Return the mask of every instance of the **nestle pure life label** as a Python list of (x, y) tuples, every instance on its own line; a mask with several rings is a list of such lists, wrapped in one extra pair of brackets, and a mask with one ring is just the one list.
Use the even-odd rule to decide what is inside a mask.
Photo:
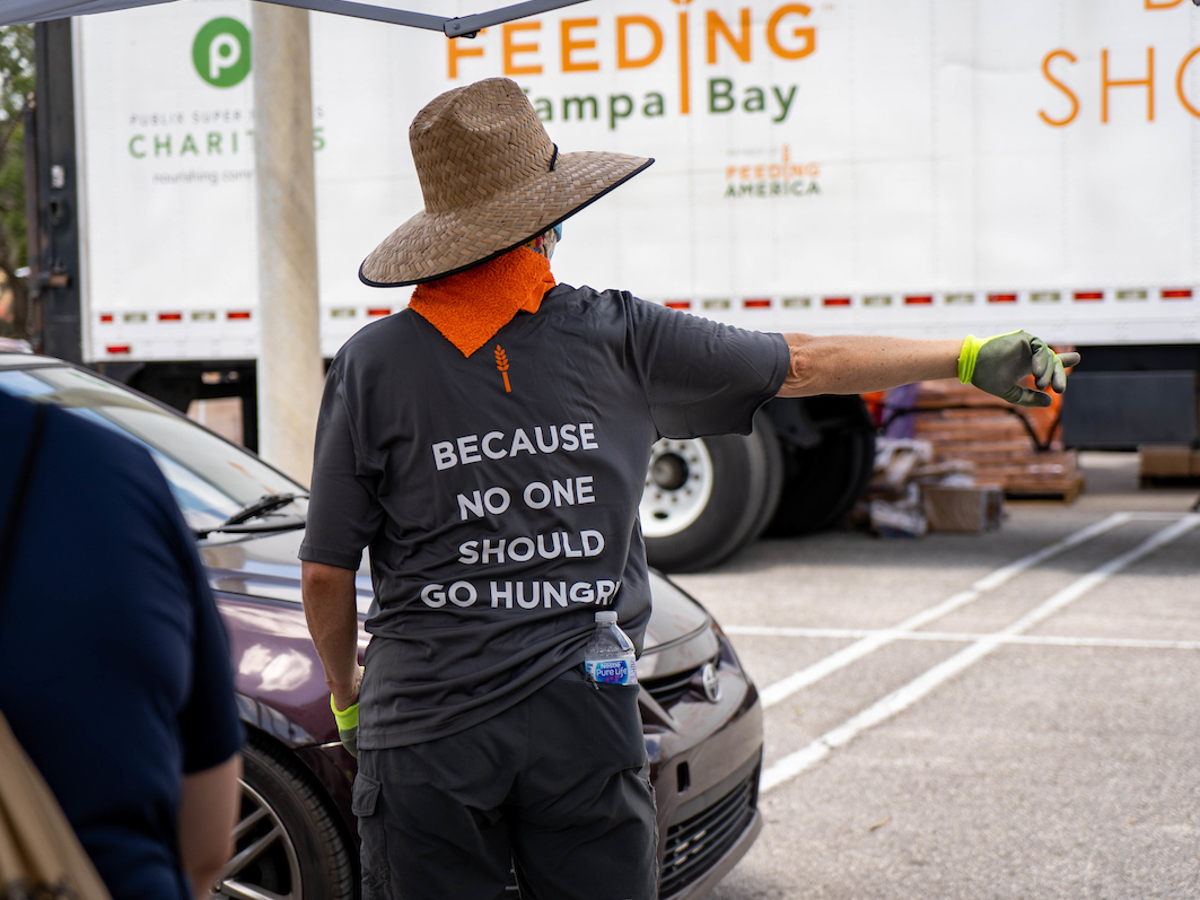
[(604, 683), (624, 685), (637, 683), (637, 677), (636, 666), (627, 659), (585, 661), (585, 669), (590, 679), (598, 683)]

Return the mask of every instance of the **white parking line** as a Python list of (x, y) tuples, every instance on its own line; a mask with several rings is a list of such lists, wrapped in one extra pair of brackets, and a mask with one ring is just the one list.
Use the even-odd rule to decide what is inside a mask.
[[(972, 643), (988, 636), (981, 633), (914, 632), (898, 634), (890, 630), (850, 629), (836, 629), (741, 626), (725, 629), (727, 634), (778, 637), (798, 637), (824, 639), (868, 638), (885, 633), (897, 641)], [(1200, 641), (1108, 638), (1061, 636), (1037, 636), (1015, 635), (1003, 638), (1003, 643), (1031, 645), (1192, 650), (1200, 649)]]
[[(886, 630), (875, 632), (821, 660), (763, 689), (760, 694), (764, 708), (775, 705), (798, 691), (851, 664), (884, 646), (976, 600), (985, 592), (996, 589), (1030, 568), (1132, 520), (1131, 513), (1116, 513), (1042, 549), (998, 569), (978, 580), (967, 590), (958, 593)], [(728, 626), (725, 631), (733, 634), (748, 633)]]
[(983, 636), (954, 656), (933, 667), (909, 683), (815, 740), (804, 748), (779, 760), (762, 773), (760, 789), (764, 793), (800, 774), (866, 730), (905, 710), (946, 681), (957, 675), (1012, 638), (1044, 621), (1096, 587), (1117, 572), (1176, 539), (1200, 524), (1200, 515), (1188, 515), (1151, 536), (1134, 548), (1102, 565), (1051, 596), (1030, 612), (999, 632)]

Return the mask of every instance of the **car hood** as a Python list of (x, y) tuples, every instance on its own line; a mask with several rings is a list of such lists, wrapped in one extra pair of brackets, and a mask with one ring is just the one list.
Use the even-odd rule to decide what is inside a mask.
[[(228, 540), (221, 539), (201, 543), (198, 548), (213, 590), (223, 593), (267, 598), (301, 605), (300, 565), (297, 555), (304, 531), (290, 531)], [(663, 577), (652, 572), (650, 578), (653, 598), (652, 615), (645, 634), (643, 654), (665, 649), (706, 630), (711, 621), (706, 611), (695, 601)], [(365, 559), (356, 576), (358, 612), (368, 616), (374, 599), (368, 564)]]

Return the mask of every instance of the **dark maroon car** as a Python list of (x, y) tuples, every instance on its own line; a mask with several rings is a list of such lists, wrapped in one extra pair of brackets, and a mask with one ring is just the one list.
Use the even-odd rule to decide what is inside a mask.
[[(338, 741), (322, 670), (307, 630), (301, 606), (298, 552), (307, 504), (304, 489), (245, 450), (212, 433), (168, 407), (84, 369), (35, 355), (0, 352), (0, 391), (54, 404), (130, 436), (148, 449), (162, 468), (196, 538), (229, 633), (240, 711), (248, 733), (241, 817), (236, 829), (236, 852), (213, 896), (227, 898), (333, 900), (358, 896), (355, 824), (349, 801), (356, 764)], [(664, 578), (653, 577), (654, 607), (639, 668), (641, 713), (658, 806), (661, 898), (700, 897), (713, 887), (749, 848), (762, 826), (756, 807), (762, 744), (761, 710), (756, 691), (720, 628), (701, 606)], [(366, 564), (357, 576), (360, 623), (374, 601)], [(360, 631), (360, 649), (369, 636)]]

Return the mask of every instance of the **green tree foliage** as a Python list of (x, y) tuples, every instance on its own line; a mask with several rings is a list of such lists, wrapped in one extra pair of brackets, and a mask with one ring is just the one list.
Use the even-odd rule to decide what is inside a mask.
[(24, 132), (22, 114), (33, 95), (35, 80), (34, 60), (35, 56), (33, 29), (30, 25), (0, 26), (0, 268), (5, 284), (0, 286), (0, 290), (11, 289), (11, 309), (7, 315), (0, 315), (0, 336), (12, 335), (23, 336), (27, 294), (25, 280), (15, 277), (16, 270), (28, 264), (25, 204), (24, 173)]

